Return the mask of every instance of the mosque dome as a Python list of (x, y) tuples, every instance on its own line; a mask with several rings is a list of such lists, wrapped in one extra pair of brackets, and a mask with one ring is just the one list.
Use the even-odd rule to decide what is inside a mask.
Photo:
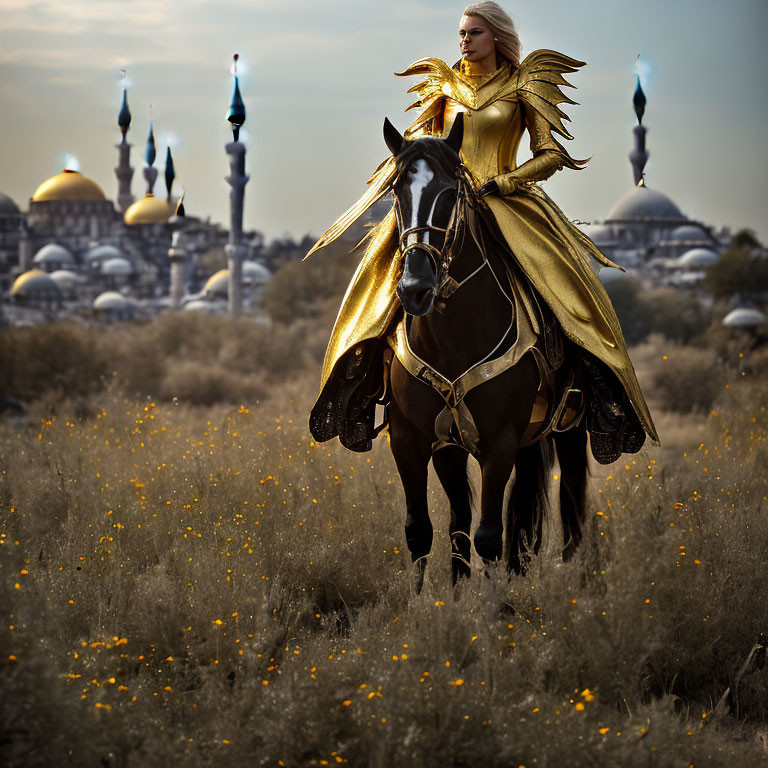
[(659, 191), (651, 189), (643, 185), (637, 185), (615, 203), (606, 218), (606, 222), (618, 221), (669, 220), (685, 221), (685, 217), (671, 199)]
[(611, 244), (616, 242), (616, 238), (611, 227), (603, 224), (585, 224), (580, 227), (581, 231), (589, 237), (596, 244)]
[(681, 256), (677, 261), (678, 265), (681, 267), (705, 269), (711, 266), (719, 261), (720, 257), (716, 252), (708, 248), (693, 248)]
[(85, 263), (92, 265), (96, 263), (105, 261), (110, 259), (119, 258), (124, 259), (125, 255), (121, 249), (113, 245), (105, 244), (91, 246), (84, 256)]
[(704, 229), (698, 225), (694, 224), (684, 224), (674, 229), (668, 240), (679, 242), (711, 242), (711, 239)]
[(36, 269), (32, 269), (19, 275), (16, 279), (11, 289), (11, 294), (15, 297), (60, 297), (60, 291), (56, 282), (46, 273)]
[(271, 272), (263, 265), (258, 262), (251, 260), (245, 260), (242, 265), (243, 282), (254, 284), (261, 284), (269, 282), (272, 276)]
[(106, 199), (103, 191), (95, 182), (76, 171), (66, 170), (42, 183), (35, 192), (32, 198), (33, 202), (56, 201), (102, 201)]
[(753, 308), (738, 308), (731, 311), (723, 320), (723, 325), (734, 327), (754, 327), (768, 323), (768, 317), (762, 312)]
[(127, 225), (162, 223), (166, 223), (173, 213), (167, 201), (156, 197), (152, 193), (147, 193), (145, 197), (138, 200), (128, 207), (124, 215), (124, 220)]
[(215, 314), (217, 310), (214, 305), (207, 301), (199, 299), (195, 299), (185, 304), (183, 308), (186, 311), (195, 311), (210, 314)]
[(101, 264), (101, 272), (106, 275), (129, 275), (133, 273), (133, 266), (127, 259), (118, 257), (105, 260)]
[(212, 275), (206, 282), (202, 292), (204, 294), (210, 294), (224, 297), (228, 297), (229, 275), (229, 269), (222, 269)]
[(60, 269), (50, 273), (49, 276), (57, 285), (61, 290), (70, 290), (74, 288), (82, 282), (82, 277), (78, 274), (70, 270), (64, 269)]
[(19, 208), (12, 198), (0, 191), (0, 217), (5, 216), (12, 216), (19, 215), (21, 212)]
[(97, 296), (93, 303), (93, 309), (107, 311), (122, 311), (133, 307), (133, 302), (116, 291), (107, 291)]
[(58, 244), (51, 243), (44, 246), (37, 252), (33, 259), (33, 263), (37, 265), (46, 264), (74, 264), (74, 258), (70, 251)]

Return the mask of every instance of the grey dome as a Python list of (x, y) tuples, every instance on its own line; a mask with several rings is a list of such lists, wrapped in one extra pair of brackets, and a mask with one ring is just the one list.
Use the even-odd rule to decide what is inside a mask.
[(59, 288), (55, 281), (48, 274), (37, 269), (32, 269), (22, 274), (16, 278), (12, 287), (11, 292), (13, 296), (32, 297), (48, 297), (57, 298), (61, 295)]
[(57, 244), (47, 244), (40, 249), (33, 258), (33, 263), (38, 264), (66, 263), (70, 264), (74, 263), (74, 258), (69, 250)]
[(271, 273), (264, 265), (252, 260), (245, 260), (242, 265), (242, 272), (244, 281), (253, 284), (259, 284), (268, 282), (271, 278)]
[(105, 260), (101, 264), (101, 273), (108, 275), (129, 275), (133, 273), (133, 268), (131, 264), (127, 259), (118, 257)]
[(703, 228), (695, 224), (684, 224), (674, 229), (669, 239), (673, 241), (684, 242), (711, 242), (711, 239)]
[(734, 327), (754, 327), (768, 323), (768, 317), (762, 312), (753, 308), (738, 308), (731, 311), (723, 320), (723, 325)]
[(93, 308), (97, 310), (115, 311), (120, 311), (133, 307), (132, 302), (121, 294), (114, 291), (108, 291), (99, 295), (93, 302)]
[(197, 299), (188, 302), (182, 307), (186, 311), (195, 311), (209, 314), (216, 313), (217, 309), (212, 303), (201, 299)]
[(21, 212), (17, 204), (7, 195), (1, 192), (0, 193), (0, 217), (5, 216), (12, 216), (19, 215)]
[(678, 260), (678, 264), (682, 267), (707, 268), (718, 262), (720, 257), (716, 252), (708, 248), (693, 248), (681, 256)]
[(83, 279), (80, 275), (70, 270), (60, 269), (49, 274), (51, 278), (61, 289), (70, 289), (81, 283)]
[(644, 186), (636, 186), (615, 203), (606, 218), (607, 222), (617, 221), (648, 220), (685, 221), (685, 218), (673, 201), (662, 193)]
[(595, 244), (607, 244), (616, 242), (616, 238), (611, 227), (603, 224), (585, 224), (580, 227), (581, 231), (589, 237)]
[(93, 246), (87, 251), (84, 258), (87, 263), (91, 263), (118, 258), (124, 259), (125, 255), (121, 249), (113, 245), (105, 244)]

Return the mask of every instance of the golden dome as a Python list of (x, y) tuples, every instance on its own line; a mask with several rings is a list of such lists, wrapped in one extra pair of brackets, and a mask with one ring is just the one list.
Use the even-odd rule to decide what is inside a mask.
[(204, 286), (202, 293), (222, 296), (226, 297), (228, 295), (229, 277), (229, 269), (221, 269), (209, 277)]
[(59, 289), (55, 281), (46, 273), (37, 269), (33, 269), (19, 275), (14, 282), (10, 292), (14, 296), (50, 294), (56, 295), (59, 293)]
[(149, 192), (145, 197), (135, 202), (125, 211), (124, 220), (127, 225), (159, 223), (166, 223), (172, 214), (172, 211), (166, 200), (159, 199)]
[(35, 192), (32, 198), (33, 202), (70, 200), (77, 201), (102, 201), (106, 199), (102, 189), (92, 180), (75, 171), (65, 169), (59, 174), (42, 183)]

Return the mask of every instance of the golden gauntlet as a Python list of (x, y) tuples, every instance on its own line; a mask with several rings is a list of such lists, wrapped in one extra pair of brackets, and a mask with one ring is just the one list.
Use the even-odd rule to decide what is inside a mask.
[(565, 163), (562, 157), (558, 152), (551, 150), (546, 150), (536, 155), (511, 172), (495, 177), (495, 181), (502, 196), (510, 196), (516, 194), (530, 183), (545, 180), (564, 167)]

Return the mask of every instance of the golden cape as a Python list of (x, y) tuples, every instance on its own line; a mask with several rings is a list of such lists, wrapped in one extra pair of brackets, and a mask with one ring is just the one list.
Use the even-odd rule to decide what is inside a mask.
[[(419, 116), (406, 133), (407, 138), (444, 133), (448, 109), (460, 109), (475, 119), (464, 124), (474, 126), (475, 134), (465, 132), (461, 155), (479, 185), (491, 178), (515, 177), (517, 147), (524, 127), (528, 129), (534, 154), (549, 149), (559, 160), (558, 167), (583, 168), (586, 162), (572, 159), (551, 133), (572, 139), (561, 121), (569, 119), (557, 104), (574, 102), (564, 95), (559, 86), (570, 85), (563, 76), (584, 64), (551, 50), (533, 51), (513, 73), (507, 65), (478, 82), (437, 59), (423, 59), (410, 66), (402, 75), (426, 75), (426, 79), (410, 90), (418, 93)], [(512, 254), (559, 321), (566, 336), (607, 364), (621, 382), (647, 434), (658, 444), (658, 436), (632, 366), (618, 320), (604, 288), (590, 266), (591, 257), (604, 266), (615, 267), (536, 184), (527, 183), (511, 196), (488, 196), (484, 199)], [(394, 217), (392, 211), (368, 236), (365, 251), (342, 303), (325, 356), (321, 384), (321, 394), (341, 357), (358, 342), (383, 336), (401, 310), (395, 291), (401, 271)], [(318, 241), (308, 255), (340, 236), (368, 207), (388, 193), (395, 171), (394, 158), (388, 158), (369, 179), (367, 191)], [(493, 126), (483, 126), (484, 115), (510, 114), (509, 126), (504, 125), (503, 157), (494, 145), (481, 157), (477, 147), (483, 148), (481, 137), (493, 134)]]

